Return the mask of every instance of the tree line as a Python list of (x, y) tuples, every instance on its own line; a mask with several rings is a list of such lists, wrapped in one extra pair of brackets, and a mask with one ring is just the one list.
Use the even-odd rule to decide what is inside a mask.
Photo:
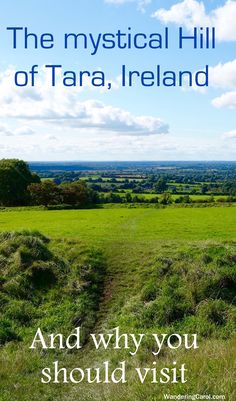
[(31, 172), (27, 163), (21, 160), (15, 159), (2, 159), (0, 162), (0, 206), (10, 206), (41, 205), (45, 206), (61, 204), (65, 204), (73, 206), (84, 207), (88, 206), (97, 202), (97, 193), (88, 187), (86, 183), (82, 180), (75, 182), (58, 185), (52, 180), (41, 180), (37, 174)]
[[(82, 208), (101, 203), (148, 203), (165, 205), (182, 203), (186, 204), (195, 203), (211, 203), (215, 202), (214, 196), (204, 199), (199, 199), (195, 200), (188, 195), (183, 195), (173, 198), (172, 194), (168, 192), (167, 181), (163, 178), (159, 178), (156, 184), (156, 191), (160, 193), (158, 196), (154, 195), (148, 198), (134, 191), (117, 194), (115, 190), (107, 193), (102, 193), (93, 188), (84, 180), (80, 180), (58, 184), (54, 180), (42, 179), (36, 174), (31, 172), (27, 163), (21, 160), (15, 159), (2, 159), (0, 162), (0, 206), (41, 206), (50, 207), (48, 206), (75, 207)], [(232, 195), (225, 198), (218, 198), (216, 202), (236, 202), (236, 197)]]

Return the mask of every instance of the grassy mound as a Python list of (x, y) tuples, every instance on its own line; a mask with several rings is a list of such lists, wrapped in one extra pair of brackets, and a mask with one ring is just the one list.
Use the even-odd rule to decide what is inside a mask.
[(78, 243), (72, 241), (68, 242), (60, 241), (50, 244), (50, 240), (38, 232), (24, 232), (6, 232), (0, 235), (0, 305), (1, 309), (0, 336), (0, 344), (2, 345), (13, 340), (22, 340), (31, 336), (37, 326), (48, 332), (59, 332), (67, 334), (75, 327), (79, 325), (84, 327), (84, 337), (93, 326), (96, 320), (96, 315), (103, 286), (104, 262), (100, 252), (93, 250), (81, 250)]
[(159, 253), (151, 264), (146, 267), (139, 278), (141, 283), (137, 284), (137, 294), (127, 301), (119, 313), (118, 320), (122, 327), (134, 327), (140, 330), (156, 329), (162, 332), (197, 333), (201, 337), (212, 337), (224, 339), (229, 338), (236, 329), (236, 260), (235, 247), (231, 245), (216, 245), (204, 244), (178, 249), (174, 249)]

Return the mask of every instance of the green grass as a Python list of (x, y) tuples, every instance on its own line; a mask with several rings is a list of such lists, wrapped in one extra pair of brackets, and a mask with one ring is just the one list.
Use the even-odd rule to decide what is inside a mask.
[[(148, 200), (156, 197), (160, 198), (162, 195), (163, 194), (149, 193), (133, 193), (132, 190), (128, 190), (125, 190), (125, 192), (115, 192), (115, 194), (117, 194), (121, 196), (121, 197), (125, 197), (126, 193), (130, 193), (132, 196), (132, 197), (136, 196), (141, 197)], [(209, 195), (193, 194), (195, 195), (189, 194), (190, 198), (194, 201), (201, 200), (199, 201), (207, 200), (211, 199), (211, 195)], [(213, 196), (215, 201), (216, 201), (219, 199), (227, 199), (227, 196), (225, 195), (217, 195)], [(183, 196), (183, 194), (179, 193), (181, 194), (171, 194), (171, 197), (173, 201), (174, 201), (180, 197), (181, 196)], [(108, 194), (106, 192), (102, 192), (103, 196), (104, 195)]]
[(19, 211), (0, 212), (0, 231), (19, 230), (25, 229), (42, 231), (45, 235), (56, 237), (67, 237), (80, 239), (95, 243), (106, 243), (109, 241), (125, 241), (129, 240), (132, 242), (142, 241), (173, 240), (206, 240), (210, 239), (229, 240), (236, 238), (236, 215), (235, 208), (220, 207), (220, 208), (183, 208), (173, 209), (169, 208), (163, 209), (129, 209), (125, 208), (107, 209), (78, 210), (56, 211)]
[(105, 268), (102, 256), (98, 251), (82, 249), (76, 241), (54, 241), (50, 246), (48, 238), (36, 232), (22, 231), (24, 232), (1, 233), (0, 238), (0, 265), (1, 269), (0, 282), (0, 302), (1, 306), (0, 317), (0, 346), (14, 339), (24, 340), (28, 335), (32, 335), (32, 326), (40, 327), (47, 330), (64, 332), (69, 334), (71, 330), (71, 322), (79, 317), (87, 331), (93, 328), (95, 321), (95, 312), (98, 307), (99, 297), (102, 291), (102, 286)]
[[(54, 385), (44, 386), (39, 382), (40, 370), (57, 358), (66, 367), (70, 369), (80, 366), (100, 366), (103, 360), (110, 360), (114, 368), (120, 360), (127, 360), (130, 375), (134, 366), (151, 366), (153, 359), (150, 355), (150, 343), (135, 357), (130, 358), (125, 351), (94, 352), (89, 343), (81, 353), (64, 353), (55, 356), (49, 353), (36, 354), (23, 347), (9, 343), (1, 352), (1, 360), (0, 377), (2, 385), (0, 401), (87, 401), (91, 400), (128, 401), (163, 401), (163, 393), (168, 392), (172, 394), (226, 394), (226, 401), (236, 400), (233, 373), (235, 359), (234, 312), (234, 287), (230, 285), (235, 279), (236, 214), (235, 208), (219, 207), (217, 208), (203, 208), (129, 209), (125, 208), (86, 210), (50, 211), (29, 210), (0, 212), (0, 231), (28, 229), (37, 230), (52, 238), (50, 249), (57, 252), (59, 258), (70, 255), (70, 248), (74, 248), (78, 263), (81, 256), (81, 250), (94, 247), (102, 252), (106, 260), (105, 289), (97, 316), (97, 321), (94, 330), (100, 332), (119, 325), (125, 332), (172, 332), (185, 330), (190, 333), (195, 329), (201, 336), (199, 350), (190, 353), (184, 350), (169, 352), (166, 349), (158, 360), (158, 367), (171, 365), (173, 359), (185, 364), (188, 368), (188, 383), (175, 385), (158, 385), (148, 384), (142, 385), (132, 378), (128, 385)], [(157, 313), (158, 309), (162, 311), (162, 316)]]

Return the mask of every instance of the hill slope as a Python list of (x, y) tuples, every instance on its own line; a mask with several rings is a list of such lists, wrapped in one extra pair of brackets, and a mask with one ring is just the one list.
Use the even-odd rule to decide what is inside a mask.
[[(49, 289), (54, 293), (45, 297), (39, 312), (50, 306), (49, 313), (28, 322), (28, 327), (16, 328), (16, 335), (21, 335), (24, 341), (6, 342), (0, 353), (1, 363), (1, 401), (17, 400), (28, 401), (26, 394), (35, 388), (30, 400), (85, 401), (89, 400), (140, 401), (163, 401), (163, 393), (180, 394), (200, 393), (225, 394), (230, 399), (236, 398), (233, 376), (235, 356), (235, 334), (236, 242), (228, 239), (228, 233), (234, 232), (233, 217), (228, 220), (228, 227), (224, 226), (223, 216), (215, 220), (214, 211), (209, 220), (199, 222), (199, 210), (191, 215), (191, 220), (182, 220), (182, 231), (177, 231), (175, 221), (172, 227), (178, 239), (173, 240), (170, 225), (168, 229), (172, 239), (162, 239), (157, 221), (162, 221), (160, 216), (149, 211), (123, 214), (123, 209), (113, 214), (97, 215), (96, 211), (79, 211), (73, 225), (70, 212), (59, 220), (50, 222), (50, 213), (41, 214), (41, 220), (31, 220), (31, 226), (37, 227), (48, 222), (47, 232), (59, 224), (62, 233), (66, 230), (83, 240), (64, 240), (55, 238), (45, 245), (51, 255), (46, 262), (61, 263), (66, 266), (66, 274), (60, 278), (60, 285)], [(48, 329), (60, 330), (63, 317), (65, 332), (80, 324), (80, 320), (73, 320), (69, 310), (76, 312), (80, 301), (85, 309), (83, 322), (86, 332), (107, 332), (118, 325), (122, 333), (146, 333), (148, 338), (135, 357), (130, 356), (127, 350), (94, 351), (90, 340), (81, 351), (71, 352), (62, 351), (32, 352), (28, 348), (34, 329), (45, 320)], [(76, 367), (98, 367), (108, 360), (113, 368), (117, 367), (120, 361), (127, 361), (128, 383), (122, 385), (108, 384), (88, 384), (84, 382), (78, 385), (55, 384), (45, 385), (40, 384), (40, 373), (43, 367), (52, 365), (55, 360), (70, 370)], [(152, 367), (155, 360), (158, 364), (158, 370), (165, 366), (173, 366), (173, 361), (186, 364), (188, 368), (188, 383), (171, 385), (151, 384), (149, 380), (143, 386), (133, 374), (134, 367)], [(199, 349), (190, 351), (184, 349), (170, 350), (165, 347), (157, 358), (153, 357), (149, 335), (153, 333), (189, 333), (198, 332)], [(19, 248), (13, 249), (5, 269), (13, 275), (16, 258)], [(79, 274), (75, 285), (75, 272), (84, 271), (90, 274), (87, 285), (80, 285), (84, 278)], [(17, 224), (28, 225), (25, 213), (18, 212)], [(3, 234), (2, 238), (12, 241), (18, 240), (18, 235)], [(203, 230), (203, 226), (211, 230), (214, 224), (213, 239)], [(91, 276), (91, 263), (98, 274)], [(93, 299), (84, 303), (84, 294)], [(61, 302), (64, 297), (67, 303), (63, 309)], [(73, 293), (67, 294), (68, 282)], [(98, 286), (97, 290), (90, 292), (94, 284)], [(168, 219), (165, 213), (166, 224), (172, 224)], [(14, 225), (14, 221), (8, 220), (8, 225)], [(98, 219), (94, 221), (90, 218), (96, 215)], [(42, 236), (37, 234), (40, 241), (44, 241)], [(36, 292), (46, 290), (38, 287)], [(55, 304), (50, 303), (55, 296)], [(27, 269), (32, 272), (31, 264)], [(52, 320), (55, 327), (49, 325)], [(10, 276), (4, 280), (9, 281)]]

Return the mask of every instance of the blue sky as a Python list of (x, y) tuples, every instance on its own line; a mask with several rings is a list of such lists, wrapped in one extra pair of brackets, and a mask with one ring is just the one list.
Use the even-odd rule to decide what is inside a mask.
[[(236, 0), (211, 0), (207, 1), (189, 0), (69, 0), (65, 3), (57, 0), (34, 2), (27, 0), (13, 0), (1, 5), (0, 44), (1, 55), (0, 68), (0, 157), (16, 157), (30, 160), (235, 160), (236, 150)], [(126, 32), (129, 26), (133, 33), (163, 33), (166, 26), (169, 30), (170, 40), (170, 49), (122, 50), (118, 49), (108, 50), (101, 49), (92, 57), (90, 51), (82, 49), (68, 50), (63, 49), (63, 35), (70, 32), (92, 34), (104, 33)], [(165, 70), (188, 70), (195, 71), (204, 68), (207, 63), (210, 67), (210, 81), (208, 89), (155, 87), (145, 88), (138, 84), (131, 88), (122, 88), (120, 81), (122, 63), (130, 70), (155, 70), (158, 63)], [(83, 87), (64, 88), (58, 75), (56, 88), (50, 88), (50, 78), (42, 67), (46, 64), (63, 64), (63, 70), (104, 70), (107, 80), (112, 82), (112, 90), (93, 88), (87, 80)], [(179, 27), (183, 27), (186, 33), (191, 33), (194, 26), (216, 27), (217, 47), (213, 50), (194, 50), (189, 46), (180, 52), (177, 45)], [(47, 32), (53, 33), (55, 45), (53, 49), (24, 49), (22, 35), (18, 36), (18, 49), (12, 49), (12, 35), (5, 27), (28, 27), (29, 32), (40, 34)], [(33, 64), (39, 65), (36, 87), (17, 88), (14, 84), (14, 71), (30, 69)]]

